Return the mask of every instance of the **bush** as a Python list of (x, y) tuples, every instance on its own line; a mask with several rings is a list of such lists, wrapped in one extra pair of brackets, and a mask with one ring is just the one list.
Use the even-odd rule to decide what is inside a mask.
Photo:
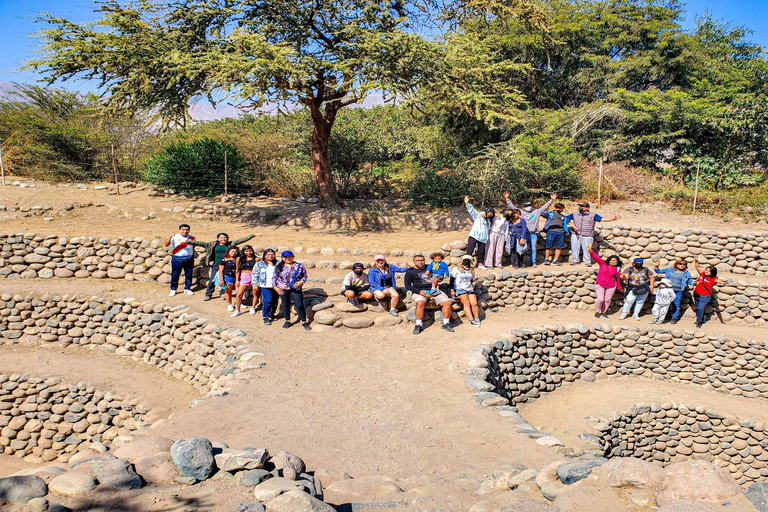
[(207, 138), (192, 142), (181, 142), (167, 146), (161, 154), (153, 156), (148, 162), (145, 174), (147, 181), (162, 188), (170, 188), (180, 192), (201, 196), (214, 196), (224, 191), (225, 175), (224, 169), (225, 153), (227, 160), (227, 179), (229, 192), (237, 192), (243, 188), (242, 177), (247, 168), (246, 162), (235, 146)]
[(433, 171), (427, 171), (420, 174), (413, 183), (408, 192), (408, 198), (412, 203), (421, 204), (426, 204), (434, 208), (440, 208), (459, 205), (463, 203), (463, 197), (468, 194), (469, 187), (465, 177), (457, 173), (440, 173)]

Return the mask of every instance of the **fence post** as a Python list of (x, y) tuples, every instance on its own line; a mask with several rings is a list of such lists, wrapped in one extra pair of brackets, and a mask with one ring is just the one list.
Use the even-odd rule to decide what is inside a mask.
[(115, 153), (114, 143), (112, 143), (111, 146), (111, 154), (112, 164), (114, 179), (116, 187), (117, 195), (119, 196), (120, 194), (118, 178), (117, 171)]
[(5, 174), (5, 170), (3, 161), (2, 150), (2, 139), (0, 135), (0, 171), (2, 174), (2, 186), (6, 186)]
[(225, 149), (224, 156), (224, 197), (227, 197), (228, 191), (228, 171), (227, 156), (227, 152)]
[(597, 202), (597, 208), (601, 208), (601, 192), (603, 177), (603, 158), (601, 157), (599, 161), (598, 170), (598, 179)]
[(693, 214), (694, 216), (696, 212), (697, 200), (699, 184), (700, 166), (700, 162), (697, 162), (697, 169), (695, 186), (695, 190), (693, 202)]

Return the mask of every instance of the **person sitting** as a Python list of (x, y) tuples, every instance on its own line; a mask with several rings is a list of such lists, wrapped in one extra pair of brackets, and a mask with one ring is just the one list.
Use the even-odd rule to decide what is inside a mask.
[(467, 254), (462, 257), (462, 261), (461, 265), (453, 268), (451, 272), (451, 296), (459, 299), (462, 304), (465, 315), (471, 325), (475, 327), (480, 327), (479, 307), (474, 287), (474, 283), (477, 279), (473, 265), (473, 257)]
[(443, 323), (442, 328), (449, 332), (455, 332), (450, 325), (450, 319), (453, 301), (443, 292), (439, 290), (434, 294), (431, 293), (432, 285), (432, 281), (426, 274), (426, 265), (424, 256), (418, 255), (413, 258), (414, 267), (409, 269), (405, 273), (405, 286), (407, 290), (411, 291), (415, 307), (415, 311), (416, 325), (413, 331), (414, 336), (420, 334), (423, 330), (423, 318), (428, 299), (432, 301), (439, 306), (443, 315)]
[(672, 309), (672, 316), (671, 323), (676, 324), (682, 314), (681, 302), (683, 297), (683, 293), (688, 287), (693, 285), (693, 280), (691, 275), (687, 269), (688, 264), (683, 258), (677, 259), (671, 268), (659, 269), (660, 261), (656, 261), (655, 266), (655, 270), (656, 274), (661, 274), (670, 280), (673, 289), (675, 293), (675, 297), (673, 302), (669, 309)]
[(666, 316), (671, 304), (675, 301), (675, 296), (676, 294), (673, 288), (673, 283), (667, 278), (660, 279), (660, 281), (654, 292), (655, 297), (652, 312), (653, 318), (649, 324), (660, 324), (664, 323)]
[(444, 262), (444, 254), (439, 251), (431, 253), (430, 258), (431, 262), (427, 267), (427, 274), (432, 280), (433, 288), (440, 288), (443, 292), (448, 293), (450, 290), (449, 278), (450, 280), (450, 271), (447, 263)]
[(353, 265), (352, 270), (346, 275), (342, 284), (341, 294), (345, 296), (349, 304), (355, 306), (359, 304), (357, 299), (367, 300), (372, 298), (373, 294), (370, 290), (368, 275), (364, 270), (364, 265), (359, 262)]
[(374, 258), (374, 265), (371, 269), (368, 276), (370, 286), (370, 290), (375, 298), (380, 301), (389, 298), (389, 313), (393, 316), (398, 316), (398, 307), (400, 296), (396, 286), (396, 273), (403, 273), (409, 270), (405, 267), (400, 267), (388, 264), (383, 254), (377, 254)]

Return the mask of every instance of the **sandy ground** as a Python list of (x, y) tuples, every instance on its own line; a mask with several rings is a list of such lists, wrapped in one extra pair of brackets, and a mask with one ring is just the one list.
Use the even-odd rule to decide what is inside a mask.
[(537, 429), (551, 433), (565, 442), (568, 447), (584, 443), (576, 438), (581, 432), (596, 433), (591, 427), (596, 424), (587, 418), (605, 417), (609, 411), (625, 412), (633, 405), (671, 402), (688, 406), (703, 406), (718, 413), (744, 420), (768, 422), (768, 400), (747, 398), (738, 396), (727, 396), (713, 389), (704, 389), (694, 384), (685, 384), (628, 376), (600, 379), (590, 383), (579, 380), (565, 385), (533, 402), (518, 405), (519, 412)]
[[(232, 390), (230, 395), (207, 400), (191, 410), (185, 406), (195, 395), (193, 388), (171, 381), (161, 372), (105, 354), (69, 352), (17, 346), (0, 349), (0, 370), (26, 371), (37, 374), (61, 374), (127, 394), (135, 393), (149, 403), (167, 393), (174, 397), (165, 404), (167, 411), (177, 410), (152, 431), (173, 438), (202, 435), (236, 446), (264, 446), (275, 452), (286, 449), (303, 457), (310, 469), (344, 470), (354, 476), (383, 474), (413, 482), (423, 479), (443, 488), (468, 487), (446, 510), (465, 510), (480, 499), (472, 493), (484, 476), (503, 463), (521, 462), (537, 469), (556, 459), (554, 452), (515, 432), (514, 424), (494, 411), (480, 407), (462, 380), (463, 356), (470, 349), (518, 327), (571, 322), (595, 322), (591, 311), (491, 312), (480, 330), (460, 325), (452, 335), (433, 326), (417, 337), (411, 334), (412, 325), (308, 334), (296, 327), (286, 331), (277, 323), (267, 327), (248, 314), (232, 320), (221, 301), (202, 302), (202, 295), (168, 298), (166, 286), (122, 281), (74, 280), (5, 281), (0, 281), (4, 293), (48, 292), (130, 297), (157, 302), (182, 303), (219, 325), (236, 325), (246, 330), (253, 350), (265, 353), (266, 366), (257, 371), (257, 378)], [(183, 218), (179, 214), (161, 213), (162, 207), (187, 206), (189, 199), (148, 197), (146, 191), (117, 196), (101, 191), (46, 187), (36, 189), (0, 188), (0, 204), (42, 204), (55, 206), (90, 201), (104, 206), (76, 209), (48, 223), (37, 217), (1, 219), (3, 232), (29, 232), (108, 236), (167, 236)], [(693, 402), (707, 404), (720, 411), (741, 407), (739, 399), (721, 394), (710, 396), (697, 388), (648, 381), (626, 384), (613, 379), (596, 381), (591, 388), (565, 387), (528, 407), (524, 413), (536, 425), (566, 438), (577, 429), (588, 406), (593, 416), (641, 401), (634, 389), (673, 393)], [(350, 232), (274, 226), (253, 228), (272, 243), (323, 247), (406, 248), (429, 243), (440, 244), (466, 236), (466, 230), (438, 230), (426, 232)], [(235, 482), (214, 480), (193, 488), (151, 489), (124, 498), (124, 510), (231, 510), (244, 490)], [(729, 228), (729, 224), (710, 219), (691, 219), (644, 204), (638, 213), (630, 203), (610, 205), (600, 213), (629, 208), (628, 219), (644, 220), (646, 225), (669, 226), (672, 221), (691, 226)], [(234, 238), (248, 232), (247, 226), (229, 221), (212, 222), (193, 223), (194, 231), (202, 240), (227, 230)], [(764, 340), (765, 328), (723, 325), (714, 321), (705, 327), (711, 333)], [(126, 222), (125, 210), (158, 211), (156, 220)], [(19, 461), (0, 456), (0, 476), (20, 468)], [(676, 328), (692, 329), (694, 317), (690, 311)], [(344, 271), (312, 272), (312, 277), (343, 276)], [(740, 230), (763, 230), (764, 226), (739, 225)], [(263, 207), (278, 208), (279, 202), (262, 200)], [(647, 326), (647, 322), (623, 321), (628, 326)], [(738, 415), (755, 420), (756, 413)], [(541, 403), (540, 419), (534, 410)], [(618, 384), (630, 387), (612, 391)], [(161, 382), (167, 389), (157, 394)], [(584, 392), (580, 398), (566, 394)], [(607, 323), (618, 323), (616, 314)], [(248, 201), (258, 208), (260, 200)]]

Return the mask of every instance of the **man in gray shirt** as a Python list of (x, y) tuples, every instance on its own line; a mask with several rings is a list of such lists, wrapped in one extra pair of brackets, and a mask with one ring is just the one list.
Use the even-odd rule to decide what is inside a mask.
[[(538, 236), (541, 216), (549, 208), (552, 203), (559, 196), (555, 193), (550, 195), (550, 200), (538, 209), (533, 209), (532, 202), (525, 202), (520, 209), (521, 213), (521, 218), (525, 220), (529, 233), (529, 239), (527, 240), (530, 250), (532, 267), (537, 267), (537, 248)], [(503, 195), (506, 203), (509, 208), (518, 209), (510, 199), (510, 191), (505, 191)]]

